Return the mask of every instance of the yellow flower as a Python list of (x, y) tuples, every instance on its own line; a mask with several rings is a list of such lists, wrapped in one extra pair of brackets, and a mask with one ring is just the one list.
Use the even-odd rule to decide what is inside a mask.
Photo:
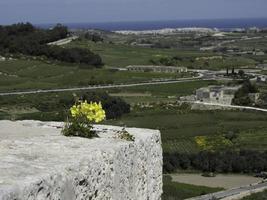
[(104, 109), (103, 110), (101, 102), (98, 103), (94, 102), (95, 103), (91, 102), (89, 103), (86, 101), (82, 102), (78, 102), (80, 103), (71, 107), (70, 110), (72, 117), (76, 118), (79, 117), (84, 117), (89, 121), (98, 123), (104, 120), (106, 116)]
[(70, 112), (71, 110), (71, 114), (74, 118), (75, 117), (79, 115), (79, 107), (75, 105), (71, 107)]

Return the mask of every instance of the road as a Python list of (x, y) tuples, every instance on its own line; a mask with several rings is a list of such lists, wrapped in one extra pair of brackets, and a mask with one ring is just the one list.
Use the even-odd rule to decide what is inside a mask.
[(48, 43), (48, 45), (54, 45), (59, 46), (67, 44), (74, 40), (78, 38), (78, 36), (72, 36), (67, 38), (66, 38), (56, 41)]
[(267, 189), (267, 182), (259, 182), (261, 183), (253, 184), (249, 185), (232, 189), (220, 192), (210, 194), (192, 198), (186, 200), (206, 200), (221, 199), (221, 200), (230, 198), (231, 196), (233, 199), (237, 199), (239, 198), (234, 198), (232, 197), (243, 196), (247, 196), (251, 193), (249, 192), (259, 192), (264, 190)]
[(108, 89), (111, 88), (118, 88), (133, 87), (137, 86), (154, 85), (170, 84), (174, 83), (191, 82), (199, 80), (201, 80), (202, 75), (199, 75), (201, 76), (190, 78), (183, 78), (174, 80), (158, 81), (145, 82), (141, 83), (123, 84), (112, 85), (96, 86), (79, 87), (67, 88), (50, 89), (42, 90), (23, 91), (9, 92), (4, 93), (0, 93), (0, 96), (22, 95), (27, 94), (47, 93), (56, 92), (79, 91), (84, 90)]

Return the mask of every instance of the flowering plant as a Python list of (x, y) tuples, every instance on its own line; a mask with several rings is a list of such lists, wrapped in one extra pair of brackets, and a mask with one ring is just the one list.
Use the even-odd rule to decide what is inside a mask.
[(92, 124), (90, 123), (98, 123), (104, 120), (106, 116), (105, 112), (102, 106), (101, 102), (97, 103), (96, 102), (92, 102), (88, 103), (87, 101), (80, 101), (74, 105), (70, 108), (70, 116), (65, 125), (62, 131), (63, 135), (68, 136), (76, 136), (89, 138), (96, 137), (96, 133), (92, 130)]

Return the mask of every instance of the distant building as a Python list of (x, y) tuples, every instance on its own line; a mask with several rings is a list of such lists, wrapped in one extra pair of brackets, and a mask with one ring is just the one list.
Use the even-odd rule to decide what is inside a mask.
[(0, 56), (0, 61), (5, 61), (7, 59), (4, 57)]
[(255, 51), (254, 50), (253, 55), (260, 56), (262, 56), (266, 54), (262, 51)]
[(187, 68), (186, 67), (182, 67), (166, 66), (157, 66), (151, 65), (147, 66), (137, 65), (130, 65), (132, 66), (128, 66), (125, 68), (129, 71), (142, 72), (152, 72), (169, 73), (180, 73), (187, 72)]
[(257, 76), (257, 82), (267, 82), (267, 76), (265, 75), (259, 75), (261, 76)]
[(247, 29), (247, 32), (250, 33), (256, 33), (260, 32), (260, 29), (256, 27), (251, 27)]
[(208, 86), (210, 87), (201, 88), (197, 90), (196, 91), (196, 100), (203, 102), (212, 103), (216, 103), (220, 104), (231, 105), (235, 93), (241, 86), (230, 87), (222, 86)]

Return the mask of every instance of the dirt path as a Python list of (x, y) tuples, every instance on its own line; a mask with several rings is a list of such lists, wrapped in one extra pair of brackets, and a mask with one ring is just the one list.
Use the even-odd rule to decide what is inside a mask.
[(172, 177), (173, 181), (177, 182), (190, 184), (203, 186), (212, 187), (221, 187), (227, 189), (238, 187), (255, 183), (259, 182), (263, 179), (245, 175), (218, 175), (215, 177), (210, 177), (212, 178), (200, 176), (202, 175), (200, 174), (173, 174)]

